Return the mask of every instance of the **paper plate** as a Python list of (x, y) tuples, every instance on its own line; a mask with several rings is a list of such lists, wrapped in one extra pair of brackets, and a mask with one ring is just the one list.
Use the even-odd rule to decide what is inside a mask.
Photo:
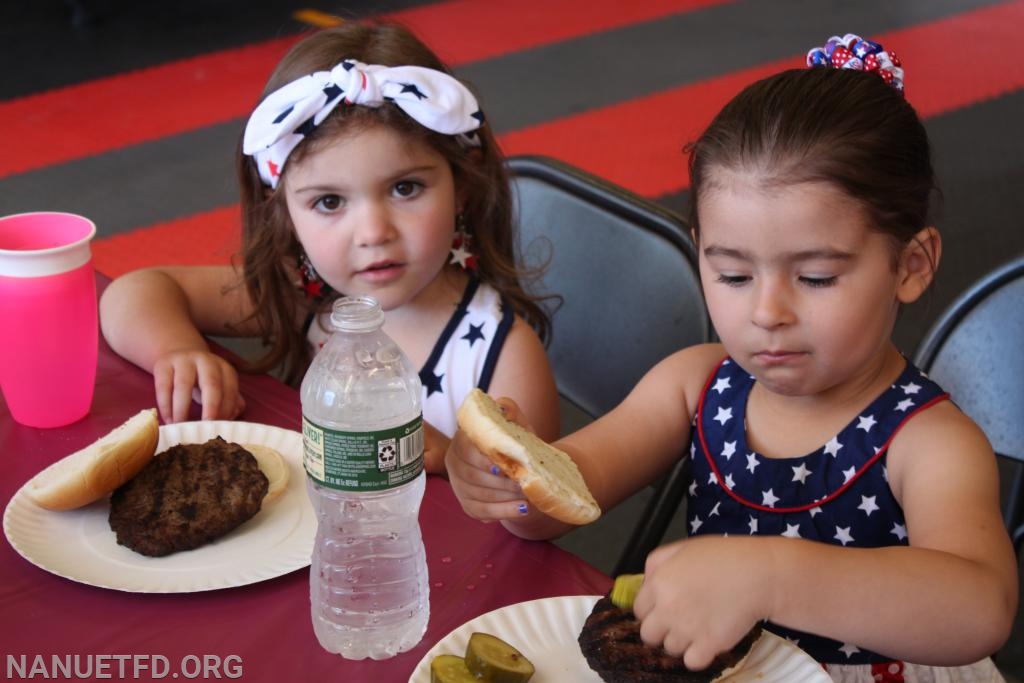
[[(408, 683), (430, 683), (430, 662), (439, 654), (463, 655), (471, 634), (478, 631), (495, 635), (516, 648), (534, 664), (536, 671), (530, 683), (601, 683), (600, 677), (589, 667), (578, 646), (577, 637), (599, 596), (563, 596), (518, 603), (494, 610), (467, 622), (439, 641), (419, 662)], [(792, 643), (769, 632), (764, 632), (751, 649), (742, 669), (722, 679), (722, 683), (833, 683), (820, 664)]]
[(279, 451), (290, 468), (289, 482), (282, 495), (228, 535), (199, 548), (162, 557), (146, 557), (117, 544), (108, 522), (109, 504), (106, 500), (75, 510), (58, 512), (43, 509), (32, 502), (22, 487), (10, 501), (3, 516), (4, 531), (12, 547), (28, 561), (54, 574), (88, 585), (130, 592), (151, 593), (193, 592), (234, 587), (273, 578), (309, 565), (316, 532), (316, 518), (305, 488), (301, 435), (297, 432), (263, 424), (226, 421), (199, 421), (160, 426), (158, 453), (177, 443), (202, 443), (217, 435), (239, 444), (261, 444)]

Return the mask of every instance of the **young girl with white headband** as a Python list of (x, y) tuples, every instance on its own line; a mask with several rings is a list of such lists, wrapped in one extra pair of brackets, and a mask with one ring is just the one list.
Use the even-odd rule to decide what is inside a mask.
[[(900, 60), (875, 42), (846, 34), (809, 53), (809, 69), (792, 69), (752, 84), (729, 102), (690, 149), (691, 217), (705, 299), (720, 342), (681, 350), (650, 370), (618, 408), (557, 444), (573, 458), (603, 510), (662, 476), (688, 450), (694, 476), (685, 502), (688, 537), (651, 552), (634, 606), (643, 640), (680, 656), (690, 668), (705, 668), (716, 653), (730, 649), (757, 622), (793, 641), (824, 665), (831, 679), (846, 683), (1001, 682), (1002, 678), (989, 657), (1010, 634), (1018, 599), (1015, 557), (1000, 515), (996, 460), (983, 432), (898, 350), (890, 338), (900, 307), (918, 299), (931, 284), (942, 244), (928, 212), (935, 185), (926, 130), (904, 95)], [(511, 480), (491, 473), (489, 461), (459, 431), (446, 458), (452, 487), (468, 514), (483, 520), (498, 520), (519, 537), (551, 538), (568, 527), (534, 509), (522, 515), (523, 495)]]
[(474, 96), (423, 43), (401, 26), (349, 23), (311, 35), (294, 46), (276, 68), (246, 126), (237, 162), (241, 185), (243, 240), (240, 265), (150, 268), (126, 274), (110, 284), (101, 301), (102, 332), (115, 351), (153, 374), (159, 411), (165, 422), (186, 420), (193, 395), (202, 403), (202, 419), (235, 418), (244, 410), (235, 367), (211, 351), (203, 335), (260, 337), (268, 353), (249, 367), (260, 372), (281, 367), (287, 380), (296, 383), (327, 336), (330, 305), (340, 295), (372, 295), (386, 311), (385, 330), (421, 370), (427, 431), (426, 470), (441, 472), (448, 439), (455, 430), (454, 411), (473, 387), (516, 397), (541, 433), (554, 439), (559, 423), (557, 392), (541, 341), (550, 324), (545, 312), (523, 288), (513, 252), (512, 200), (504, 158)]

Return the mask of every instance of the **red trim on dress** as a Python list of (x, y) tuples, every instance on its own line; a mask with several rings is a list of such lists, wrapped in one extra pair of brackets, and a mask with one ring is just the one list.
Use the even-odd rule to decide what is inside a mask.
[(834, 492), (817, 501), (799, 506), (783, 507), (770, 507), (749, 501), (727, 487), (706, 443), (703, 427), (703, 412), (707, 393), (720, 368), (729, 358), (725, 357), (712, 371), (701, 393), (696, 418), (697, 434), (705, 457), (718, 484), (726, 494), (744, 506), (766, 512), (781, 513), (790, 513), (807, 511), (832, 501), (846, 490), (881, 457), (885, 454), (892, 440), (912, 416), (941, 401), (949, 400), (949, 394), (945, 393), (935, 397), (905, 415), (903, 419), (880, 449), (855, 472), (853, 476)]

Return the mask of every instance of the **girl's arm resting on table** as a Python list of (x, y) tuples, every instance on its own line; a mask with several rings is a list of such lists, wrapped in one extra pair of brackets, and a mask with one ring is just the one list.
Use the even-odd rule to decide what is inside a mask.
[(239, 276), (231, 266), (215, 267), (171, 267), (147, 269), (128, 273), (109, 284), (100, 301), (101, 330), (113, 350), (133, 363), (153, 374), (158, 408), (163, 419), (168, 422), (186, 420), (194, 389), (202, 395), (203, 419), (237, 416), (245, 406), (238, 389), (237, 371), (225, 360), (210, 351), (204, 333), (237, 335), (246, 331), (238, 325), (245, 315), (248, 300), (242, 288), (236, 286)]
[(634, 605), (646, 642), (663, 643), (670, 652), (684, 653), (687, 666), (705, 667), (716, 653), (731, 648), (754, 622), (763, 618), (791, 628), (817, 633), (898, 659), (932, 665), (962, 665), (983, 658), (1002, 646), (1011, 629), (1017, 602), (1016, 562), (999, 514), (994, 456), (980, 431), (951, 404), (940, 404), (913, 419), (892, 443), (889, 462), (890, 482), (905, 511), (910, 547), (850, 548), (781, 537), (697, 537), (657, 549), (648, 559), (645, 582)]

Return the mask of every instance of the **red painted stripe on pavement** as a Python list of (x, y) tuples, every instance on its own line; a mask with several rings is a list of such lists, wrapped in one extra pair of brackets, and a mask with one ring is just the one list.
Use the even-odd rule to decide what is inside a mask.
[(922, 117), (935, 116), (1024, 88), (1024, 65), (1015, 57), (1015, 50), (1006, 51), (1024, 24), (1024, 2), (1017, 1), (891, 34), (893, 38), (882, 36), (881, 41), (891, 41), (907, 69), (908, 98)]
[[(780, 61), (503, 135), (500, 139), (506, 154), (543, 154), (556, 157), (646, 196), (656, 197), (680, 191), (690, 185), (682, 146), (694, 139), (723, 105), (744, 86), (784, 68), (803, 66), (803, 55)], [(1019, 26), (1024, 25), (1024, 1), (1019, 0), (872, 37), (895, 50), (905, 65), (908, 98), (923, 118), (933, 116), (1024, 88), (1024, 67), (1020, 61), (1006, 58), (1005, 45), (1012, 45)]]
[[(0, 103), (0, 126), (4, 131), (4, 148), (0, 160), (0, 178), (247, 116), (268, 76), (282, 55), (301, 36), (290, 36), (236, 49), (221, 51)], [(728, 1), (724, 0), (649, 0), (620, 7), (620, 0), (592, 0), (581, 14), (577, 0), (455, 0), (382, 16), (407, 24), (453, 66), (527, 48)]]
[(645, 0), (641, 2), (624, 3), (620, 0), (589, 0), (585, 4), (575, 0), (455, 0), (438, 5), (430, 5), (397, 12), (384, 16), (409, 26), (449, 64), (455, 66), (537, 46), (556, 42), (726, 3), (733, 0)]
[(266, 78), (282, 55), (298, 39), (293, 36), (234, 50), (219, 52), (83, 83), (0, 103), (0, 121), (5, 133), (4, 149), (0, 159), (0, 177), (92, 155), (241, 117), (256, 103)]
[[(557, 157), (646, 196), (656, 197), (686, 189), (688, 181), (683, 145), (697, 135), (723, 104), (746, 84), (782, 69), (803, 64), (800, 56), (569, 118), (504, 135), (500, 140), (507, 154), (542, 154)], [(908, 97), (923, 117), (934, 116), (1024, 87), (1024, 68), (998, 56), (1000, 48), (1024, 18), (1024, 0), (876, 37), (897, 51), (907, 66)], [(238, 207), (234, 206), (96, 241), (97, 267), (111, 276), (138, 267), (160, 263), (225, 263), (238, 244)], [(195, 248), (196, 239), (214, 240), (221, 246), (212, 257), (197, 261), (202, 251)], [(959, 42), (955, 60), (950, 59), (944, 47), (963, 30), (978, 38)]]
[(103, 238), (96, 238), (91, 245), (95, 269), (112, 278), (134, 269), (161, 264), (204, 265), (227, 264), (240, 247), (240, 212), (237, 204)]
[(542, 154), (560, 159), (645, 196), (654, 197), (674, 192), (686, 186), (687, 160), (682, 150), (685, 144), (696, 138), (725, 103), (746, 85), (783, 69), (798, 66), (801, 60), (793, 58), (630, 101), (505, 134), (499, 140), (507, 155)]

